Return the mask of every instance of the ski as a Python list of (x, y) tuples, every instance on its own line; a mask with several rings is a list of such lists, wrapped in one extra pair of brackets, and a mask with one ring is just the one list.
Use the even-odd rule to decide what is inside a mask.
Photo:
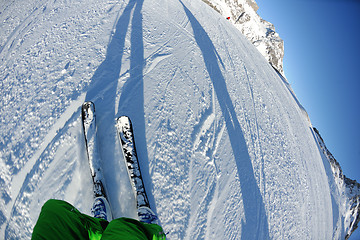
[(122, 116), (116, 119), (116, 126), (124, 159), (127, 169), (129, 177), (134, 193), (136, 201), (137, 208), (137, 212), (140, 222), (160, 225), (160, 222), (157, 216), (152, 210), (150, 206), (148, 198), (146, 193), (143, 179), (141, 173), (140, 166), (137, 155), (135, 144), (135, 139), (132, 124), (129, 117), (125, 116)]
[(95, 106), (93, 102), (85, 102), (82, 106), (82, 110), (81, 112), (83, 129), (88, 160), (89, 165), (93, 183), (94, 200), (95, 199), (93, 207), (91, 211), (95, 217), (102, 218), (106, 220), (111, 220), (111, 212), (105, 188), (104, 179), (102, 172), (101, 165), (101, 161), (98, 150), (97, 137), (96, 117), (95, 110)]
[(135, 145), (135, 141), (134, 137), (132, 124), (129, 117), (125, 116), (122, 116), (116, 119), (116, 126), (121, 146), (125, 162), (128, 172), (130, 181), (134, 191), (137, 205), (137, 208), (145, 206), (150, 208), (150, 206), (147, 195), (145, 189), (143, 179), (141, 173)]

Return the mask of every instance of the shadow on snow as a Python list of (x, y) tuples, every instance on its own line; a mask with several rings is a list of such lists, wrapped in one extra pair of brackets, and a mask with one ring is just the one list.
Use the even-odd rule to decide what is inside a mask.
[[(114, 151), (116, 142), (112, 141), (116, 138), (114, 124), (115, 118), (121, 115), (128, 115), (132, 120), (135, 133), (138, 156), (140, 163), (145, 186), (148, 191), (148, 197), (153, 210), (156, 212), (153, 195), (151, 194), (152, 184), (149, 172), (148, 157), (146, 143), (144, 109), (144, 85), (143, 80), (144, 56), (144, 51), (142, 25), (142, 12), (143, 0), (130, 0), (116, 24), (116, 32), (112, 37), (108, 46), (105, 60), (101, 64), (93, 75), (86, 97), (86, 101), (91, 101), (95, 102), (98, 122), (98, 135), (104, 134), (105, 143), (104, 141), (99, 146), (106, 146), (104, 150), (99, 149), (104, 163), (106, 161), (111, 162), (110, 166), (116, 166), (119, 159), (115, 159), (115, 155)], [(126, 37), (129, 29), (131, 25), (131, 30), (130, 40), (131, 48), (129, 77), (122, 88), (117, 111), (116, 110), (117, 89), (118, 85)], [(113, 189), (120, 189), (120, 183), (113, 182), (117, 179), (109, 174), (105, 182), (111, 183)], [(110, 199), (112, 194), (110, 192)]]
[(224, 117), (237, 167), (242, 193), (243, 202), (245, 214), (245, 221), (242, 222), (242, 234), (241, 239), (269, 239), (269, 232), (264, 202), (255, 178), (250, 157), (247, 148), (246, 142), (232, 102), (226, 86), (226, 82), (220, 68), (219, 63), (221, 60), (210, 38), (204, 29), (187, 7), (179, 0), (183, 6), (187, 16), (191, 24), (196, 42), (202, 53), (205, 64), (215, 90), (220, 107)]
[[(144, 94), (143, 71), (145, 65), (142, 25), (142, 10), (143, 0), (130, 0), (116, 24), (116, 31), (108, 45), (106, 58), (99, 67), (94, 74), (86, 96), (87, 101), (94, 101), (97, 107), (99, 135), (102, 130), (110, 135), (116, 131), (108, 126), (113, 126), (116, 114), (128, 115), (133, 121), (135, 131), (138, 153), (144, 180), (147, 189), (152, 189), (152, 183), (149, 174), (148, 156), (146, 146), (144, 107)], [(245, 215), (245, 221), (242, 225), (242, 239), (269, 239), (268, 226), (264, 203), (258, 186), (255, 179), (251, 161), (243, 134), (232, 102), (226, 87), (226, 83), (218, 63), (219, 59), (213, 43), (203, 28), (190, 11), (180, 0), (193, 29), (195, 39), (202, 53), (206, 67), (213, 84), (225, 121), (237, 167), (242, 192)], [(116, 94), (126, 37), (130, 23), (131, 20), (131, 34), (130, 38), (131, 48), (129, 78), (125, 83), (122, 89), (117, 111), (115, 111)], [(113, 134), (111, 138), (100, 146), (106, 146), (106, 151), (100, 151), (108, 161), (116, 161), (114, 152), (115, 144)], [(149, 200), (153, 207), (155, 202), (149, 190)]]

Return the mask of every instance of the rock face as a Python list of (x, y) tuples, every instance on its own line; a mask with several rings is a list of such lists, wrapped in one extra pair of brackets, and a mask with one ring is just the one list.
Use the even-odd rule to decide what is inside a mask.
[[(344, 216), (343, 218), (339, 217), (336, 222), (334, 228), (333, 239), (348, 239), (352, 233), (357, 229), (360, 218), (360, 184), (355, 181), (348, 178), (344, 175), (340, 166), (340, 165), (334, 157), (327, 148), (318, 130), (314, 128), (319, 145), (326, 160), (328, 160), (331, 171), (329, 171), (328, 176), (329, 182), (331, 187), (331, 191), (333, 203), (333, 216)], [(337, 229), (341, 229), (341, 225), (345, 231), (342, 233)]]
[(275, 31), (274, 25), (264, 20), (257, 14), (258, 6), (254, 0), (202, 0), (228, 19), (231, 23), (244, 34), (249, 41), (251, 41), (272, 66), (284, 76), (283, 66), (284, 48), (284, 42)]

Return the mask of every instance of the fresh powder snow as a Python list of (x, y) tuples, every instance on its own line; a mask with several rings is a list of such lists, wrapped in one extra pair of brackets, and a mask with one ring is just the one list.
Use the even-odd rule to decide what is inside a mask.
[(93, 101), (96, 107), (99, 149), (111, 207), (115, 218), (124, 216), (136, 218), (136, 207), (115, 127), (115, 119), (124, 114), (132, 119), (140, 164), (150, 203), (157, 214), (169, 239), (320, 239), (345, 238), (346, 230), (343, 221), (345, 214), (338, 205), (344, 197), (332, 191), (329, 168), (307, 115), (297, 100), (289, 85), (231, 22), (200, 0), (50, 0), (2, 0), (0, 6), (0, 123), (0, 239), (29, 239), (43, 204), (50, 198), (66, 200), (84, 213), (89, 214), (93, 199), (91, 174), (88, 165), (81, 121), (81, 106), (84, 101)]

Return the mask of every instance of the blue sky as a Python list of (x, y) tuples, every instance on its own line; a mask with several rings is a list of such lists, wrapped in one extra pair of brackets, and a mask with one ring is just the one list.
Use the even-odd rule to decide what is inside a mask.
[(299, 100), (308, 112), (312, 123), (320, 132), (328, 148), (339, 162), (345, 175), (360, 182), (360, 60), (360, 0), (355, 0), (256, 0), (259, 7), (258, 14), (264, 19), (274, 24), (276, 31), (284, 41), (285, 45), (284, 70), (286, 76)]

